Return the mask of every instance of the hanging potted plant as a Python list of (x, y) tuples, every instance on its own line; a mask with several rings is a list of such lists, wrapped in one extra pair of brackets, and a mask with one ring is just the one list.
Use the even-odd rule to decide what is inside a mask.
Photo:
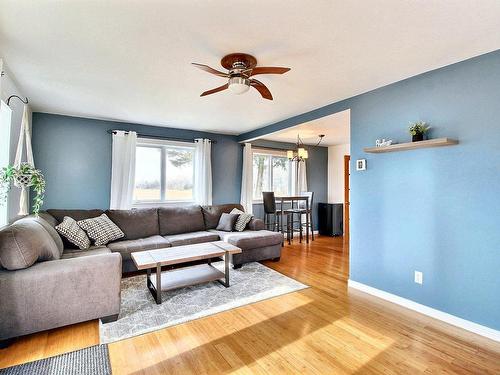
[[(38, 215), (43, 203), (45, 188), (45, 180), (42, 172), (28, 163), (23, 162), (16, 168), (13, 164), (3, 168), (0, 174), (0, 185), (1, 191), (0, 198), (0, 204), (5, 203), (12, 184), (22, 189), (21, 194), (21, 202), (26, 201), (28, 190), (30, 186), (35, 193), (35, 197), (33, 199), (33, 214)], [(26, 215), (29, 213), (22, 210), (18, 213), (21, 215)]]
[(424, 136), (428, 131), (430, 128), (426, 123), (422, 121), (417, 121), (419, 122), (410, 123), (409, 132), (412, 136), (412, 142), (416, 142), (424, 140)]
[[(30, 186), (36, 194), (33, 200), (33, 212), (37, 217), (43, 203), (45, 188), (45, 180), (41, 171), (35, 168), (32, 149), (29, 122), (29, 113), (26, 98), (21, 122), (21, 126), (14, 164), (3, 168), (0, 172), (0, 204), (7, 202), (8, 193), (12, 184), (21, 189), (20, 206), (19, 215), (24, 216), (29, 214), (28, 205), (28, 193)], [(23, 148), (24, 141), (26, 144), (26, 150), (27, 162), (22, 162)]]

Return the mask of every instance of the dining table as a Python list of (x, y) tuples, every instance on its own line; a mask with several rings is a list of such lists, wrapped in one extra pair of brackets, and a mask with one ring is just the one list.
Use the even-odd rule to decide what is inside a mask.
[[(305, 196), (291, 195), (289, 196), (276, 196), (275, 199), (276, 203), (279, 204), (279, 211), (281, 211), (281, 218), (283, 218), (285, 209), (283, 205), (289, 203), (292, 209), (294, 208), (294, 203), (296, 202), (305, 201), (306, 212), (309, 212), (309, 197)], [(293, 232), (293, 228), (290, 224), (290, 221), (287, 215), (287, 240), (290, 245), (291, 241), (291, 237)], [(306, 243), (309, 243), (309, 215), (306, 215)], [(284, 235), (283, 224), (283, 220), (281, 220), (280, 225), (280, 230)]]

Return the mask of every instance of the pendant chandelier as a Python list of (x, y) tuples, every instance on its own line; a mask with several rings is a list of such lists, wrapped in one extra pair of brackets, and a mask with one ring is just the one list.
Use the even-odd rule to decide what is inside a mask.
[[(298, 161), (296, 162), (304, 161), (309, 158), (308, 157), (308, 151), (304, 146), (304, 144), (298, 133), (297, 138), (296, 149), (294, 150), (288, 150), (287, 152), (287, 156), (290, 161)], [(318, 146), (322, 141), (325, 135), (321, 134), (322, 135), (318, 135), (319, 139), (315, 146)]]

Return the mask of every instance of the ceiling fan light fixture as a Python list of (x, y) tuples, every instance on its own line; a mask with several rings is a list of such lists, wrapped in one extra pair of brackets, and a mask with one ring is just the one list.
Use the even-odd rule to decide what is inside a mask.
[(248, 91), (250, 87), (250, 80), (246, 78), (240, 77), (231, 77), (229, 80), (229, 87), (230, 91), (237, 95), (243, 94), (244, 93)]

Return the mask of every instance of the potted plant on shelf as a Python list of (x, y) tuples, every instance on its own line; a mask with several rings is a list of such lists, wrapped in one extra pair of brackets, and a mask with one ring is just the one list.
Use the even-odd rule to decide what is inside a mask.
[(409, 132), (412, 136), (412, 142), (416, 142), (424, 140), (424, 136), (428, 131), (430, 128), (425, 122), (421, 121), (416, 121), (418, 122), (410, 123)]
[[(0, 173), (0, 205), (6, 202), (8, 194), (12, 184), (22, 189), (22, 194), (21, 199), (26, 199), (27, 195), (27, 189), (32, 188), (35, 193), (32, 209), (34, 214), (38, 215), (43, 203), (45, 188), (45, 180), (43, 175), (40, 170), (37, 169), (28, 163), (21, 163), (18, 167), (11, 165), (4, 167)], [(20, 212), (21, 215), (29, 214), (26, 212)]]

